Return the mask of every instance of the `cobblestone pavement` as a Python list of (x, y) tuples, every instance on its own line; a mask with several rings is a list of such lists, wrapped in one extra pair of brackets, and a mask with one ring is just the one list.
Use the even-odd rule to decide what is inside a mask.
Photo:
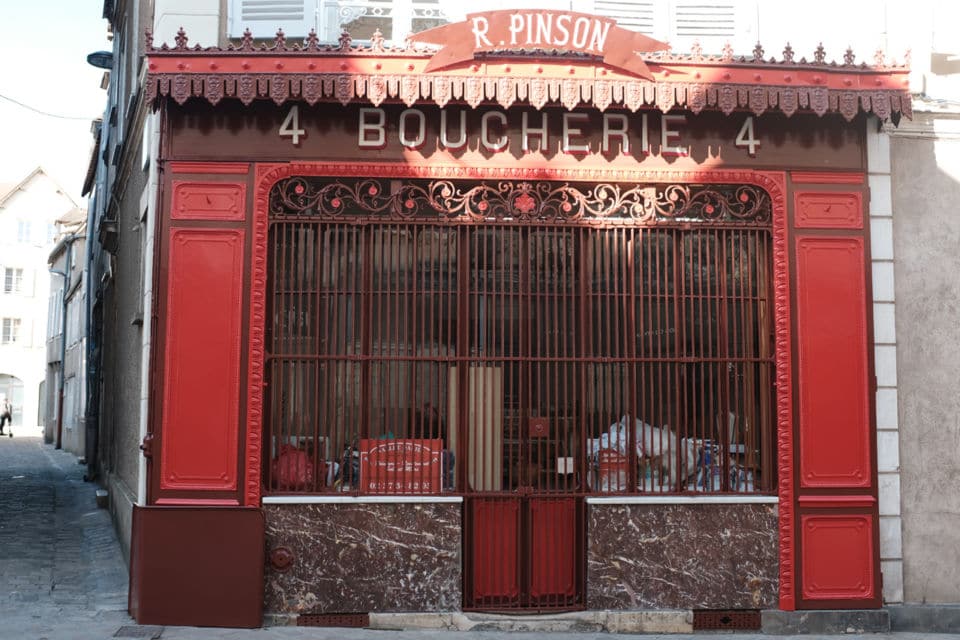
[[(724, 640), (757, 640), (758, 634), (647, 635), (643, 636), (596, 633), (397, 631), (276, 626), (250, 630), (137, 625), (126, 613), (127, 572), (108, 512), (95, 506), (96, 485), (82, 481), (85, 468), (72, 455), (43, 444), (40, 437), (28, 437), (21, 430), (15, 438), (0, 438), (0, 640), (105, 640), (111, 638), (148, 638), (164, 640), (435, 640), (576, 640), (640, 639), (645, 640), (703, 640), (705, 635), (722, 636)], [(892, 633), (881, 636), (886, 640), (960, 640), (959, 634)], [(799, 636), (805, 640), (834, 638), (874, 640), (878, 635), (849, 635), (840, 636), (816, 635)]]
[(90, 625), (95, 637), (110, 637), (122, 624), (133, 624), (126, 612), (127, 572), (108, 511), (97, 508), (95, 500), (96, 485), (82, 480), (85, 469), (73, 455), (43, 444), (41, 437), (30, 437), (19, 427), (14, 438), (3, 437), (0, 441), (0, 639), (81, 638), (82, 629)]

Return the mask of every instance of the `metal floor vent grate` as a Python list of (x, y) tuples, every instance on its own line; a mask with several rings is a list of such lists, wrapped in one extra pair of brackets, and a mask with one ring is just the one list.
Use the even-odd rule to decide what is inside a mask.
[(157, 625), (127, 625), (119, 628), (112, 637), (117, 638), (145, 638), (151, 640), (156, 640), (161, 637), (164, 627)]
[(324, 627), (341, 627), (364, 628), (369, 626), (370, 621), (368, 613), (343, 613), (339, 614), (302, 614), (297, 617), (297, 626)]
[(694, 610), (693, 630), (761, 630), (761, 616), (759, 611), (751, 610)]

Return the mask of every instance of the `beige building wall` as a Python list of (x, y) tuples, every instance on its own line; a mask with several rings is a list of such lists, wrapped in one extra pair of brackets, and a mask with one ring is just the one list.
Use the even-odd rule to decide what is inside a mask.
[(960, 584), (955, 573), (960, 564), (960, 492), (956, 491), (960, 470), (960, 393), (957, 388), (960, 372), (960, 217), (956, 214), (960, 195), (960, 114), (921, 112), (890, 133), (893, 206), (893, 232), (895, 261), (897, 365), (903, 534), (903, 598), (906, 603), (960, 603)]

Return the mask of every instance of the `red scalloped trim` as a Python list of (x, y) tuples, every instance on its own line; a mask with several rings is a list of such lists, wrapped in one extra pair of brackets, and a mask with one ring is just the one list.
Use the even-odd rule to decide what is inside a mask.
[(388, 70), (359, 71), (363, 61), (350, 60), (329, 71), (331, 60), (323, 60), (323, 69), (309, 70), (308, 58), (246, 61), (235, 57), (214, 61), (201, 70), (203, 59), (170, 57), (150, 61), (146, 87), (148, 101), (167, 95), (180, 104), (196, 96), (215, 104), (226, 98), (236, 98), (244, 104), (266, 98), (278, 105), (288, 101), (336, 101), (346, 104), (358, 100), (377, 105), (394, 98), (409, 106), (429, 101), (443, 107), (453, 100), (461, 100), (472, 107), (493, 101), (505, 108), (524, 101), (539, 109), (549, 103), (559, 103), (571, 110), (585, 104), (603, 110), (614, 104), (635, 111), (641, 108), (656, 108), (663, 112), (676, 109), (720, 111), (728, 115), (736, 110), (748, 110), (758, 116), (770, 110), (790, 116), (801, 110), (821, 115), (834, 111), (851, 121), (861, 110), (885, 121), (894, 114), (912, 117), (911, 97), (898, 74), (816, 70), (791, 70), (785, 75), (763, 74), (747, 69), (686, 69), (676, 75), (696, 81), (661, 78), (653, 82), (598, 72), (594, 65), (542, 64), (531, 69), (514, 64), (465, 75), (454, 73), (420, 73), (392, 64)]
[(773, 209), (774, 304), (777, 402), (777, 439), (780, 561), (780, 609), (785, 610), (796, 610), (795, 582), (795, 514), (793, 501), (795, 493), (793, 473), (794, 453), (793, 415), (792, 410), (792, 363), (788, 237), (785, 188), (787, 175), (780, 172), (778, 195), (771, 194)]
[(246, 466), (246, 505), (259, 507), (262, 493), (261, 477), (263, 424), (263, 387), (266, 279), (267, 229), (267, 216), (269, 188), (265, 191), (259, 187), (264, 170), (276, 165), (256, 164), (255, 169), (255, 182), (251, 242), (251, 268), (248, 365), (247, 447), (245, 452)]

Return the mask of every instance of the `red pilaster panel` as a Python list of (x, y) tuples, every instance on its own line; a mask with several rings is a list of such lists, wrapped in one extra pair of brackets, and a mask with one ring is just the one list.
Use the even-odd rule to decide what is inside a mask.
[(873, 531), (872, 515), (801, 515), (801, 544), (803, 550), (801, 568), (802, 596), (807, 599), (820, 600), (862, 600), (874, 598), (875, 593)]
[(240, 380), (240, 355), (244, 237), (243, 231), (234, 229), (173, 229), (170, 234), (167, 318), (165, 346), (160, 476), (160, 489), (230, 491), (238, 488), (238, 459)]
[(174, 180), (173, 185), (174, 194), (173, 199), (174, 205), (171, 212), (172, 220), (215, 220), (242, 221), (245, 217), (246, 186), (242, 183), (229, 183), (182, 181)]
[(831, 192), (797, 191), (794, 198), (795, 206), (795, 227), (802, 228), (855, 229), (863, 229), (862, 196), (860, 192)]
[(818, 237), (797, 237), (797, 312), (798, 334), (800, 487), (805, 488), (868, 488), (872, 486), (868, 384), (865, 263), (863, 239), (859, 237)]

